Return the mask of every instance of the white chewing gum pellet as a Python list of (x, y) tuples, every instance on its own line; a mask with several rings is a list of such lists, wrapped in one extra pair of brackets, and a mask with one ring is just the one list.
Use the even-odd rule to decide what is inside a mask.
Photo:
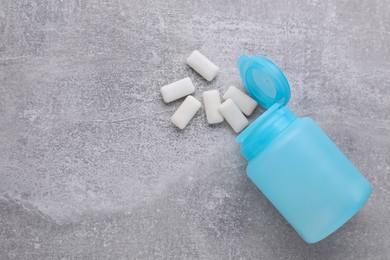
[(249, 123), (249, 122), (232, 99), (228, 99), (220, 105), (218, 109), (219, 111), (230, 125), (236, 133), (238, 133), (242, 131)]
[(194, 93), (195, 89), (194, 85), (189, 77), (182, 79), (167, 85), (163, 86), (161, 89), (161, 93), (164, 101), (167, 103), (188, 95)]
[(218, 90), (209, 90), (211, 91), (207, 91), (203, 92), (203, 100), (206, 114), (207, 122), (210, 124), (214, 124), (219, 123), (224, 121), (224, 119), (220, 113), (219, 114), (218, 108), (221, 104), (221, 100), (220, 95)]
[(196, 50), (191, 53), (191, 55), (187, 58), (186, 63), (198, 73), (208, 81), (212, 81), (215, 77), (219, 71), (219, 67), (217, 66), (198, 51)]
[(232, 85), (226, 92), (223, 97), (224, 101), (230, 98), (234, 101), (239, 108), (245, 115), (250, 116), (256, 107), (257, 106), (257, 102), (247, 95)]
[(172, 123), (181, 129), (184, 129), (186, 126), (194, 116), (201, 106), (201, 104), (197, 99), (190, 95), (190, 96), (187, 97), (176, 111), (171, 118)]

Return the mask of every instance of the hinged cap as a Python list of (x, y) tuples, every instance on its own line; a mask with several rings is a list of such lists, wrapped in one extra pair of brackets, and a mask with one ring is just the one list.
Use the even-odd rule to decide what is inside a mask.
[(258, 104), (265, 108), (270, 108), (273, 104), (278, 103), (283, 106), (287, 104), (290, 99), (291, 93), (289, 84), (286, 78), (280, 69), (271, 61), (261, 56), (250, 57), (243, 55), (238, 59), (237, 64), (243, 84), (252, 98), (256, 100)]

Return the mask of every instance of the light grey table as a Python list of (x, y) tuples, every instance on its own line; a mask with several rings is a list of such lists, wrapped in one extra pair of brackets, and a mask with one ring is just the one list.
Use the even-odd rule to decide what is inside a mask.
[[(109, 1), (65, 0), (0, 0), (0, 259), (11, 259), (286, 259), (390, 259), (390, 5), (389, 1), (254, 1), (140, 1), (118, 0)], [(368, 203), (359, 214), (333, 235), (318, 244), (305, 244), (245, 175), (246, 162), (241, 155), (233, 132), (226, 123), (209, 127), (202, 109), (184, 131), (178, 131), (168, 120), (181, 101), (164, 104), (158, 91), (161, 86), (190, 75), (196, 86), (195, 97), (200, 100), (202, 91), (216, 88), (223, 92), (231, 85), (243, 88), (234, 62), (240, 54), (263, 55), (273, 60), (283, 69), (291, 84), (292, 96), (289, 106), (299, 116), (311, 116), (372, 183), (374, 192)], [(185, 59), (193, 49), (198, 49), (222, 68), (218, 76), (212, 83), (206, 82), (185, 65)], [(249, 120), (253, 120), (264, 111), (259, 107)]]

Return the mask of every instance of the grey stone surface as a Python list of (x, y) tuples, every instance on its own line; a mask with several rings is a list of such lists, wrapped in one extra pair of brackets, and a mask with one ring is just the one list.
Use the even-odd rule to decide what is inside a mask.
[[(376, 1), (215, 1), (45, 0), (0, 0), (0, 259), (367, 259), (390, 259), (390, 1)], [(292, 97), (289, 107), (300, 116), (308, 115), (314, 118), (373, 185), (372, 197), (360, 213), (338, 231), (320, 243), (312, 245), (305, 244), (245, 175), (246, 164), (234, 140), (235, 134), (226, 123), (209, 127), (202, 109), (183, 132), (178, 130), (168, 120), (181, 101), (164, 104), (159, 93), (160, 86), (187, 76), (192, 78), (197, 88), (195, 97), (200, 99), (202, 91), (217, 88), (223, 93), (230, 84), (243, 88), (234, 64), (239, 54), (264, 55), (275, 61), (284, 71), (292, 86)], [(185, 59), (193, 49), (198, 49), (222, 68), (218, 76), (211, 84), (202, 79), (185, 65)], [(250, 121), (262, 113), (260, 107)]]

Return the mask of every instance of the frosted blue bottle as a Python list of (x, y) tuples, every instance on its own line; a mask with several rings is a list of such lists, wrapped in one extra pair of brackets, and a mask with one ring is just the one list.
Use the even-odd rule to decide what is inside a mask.
[(368, 199), (372, 189), (370, 184), (313, 120), (307, 117), (298, 118), (285, 106), (290, 98), (290, 88), (287, 80), (278, 67), (266, 58), (259, 56), (251, 57), (241, 56), (237, 63), (243, 83), (249, 94), (262, 106), (268, 109), (237, 137), (243, 155), (248, 161), (247, 172), (248, 176), (306, 242), (313, 243), (320, 241), (335, 231), (359, 211)]

